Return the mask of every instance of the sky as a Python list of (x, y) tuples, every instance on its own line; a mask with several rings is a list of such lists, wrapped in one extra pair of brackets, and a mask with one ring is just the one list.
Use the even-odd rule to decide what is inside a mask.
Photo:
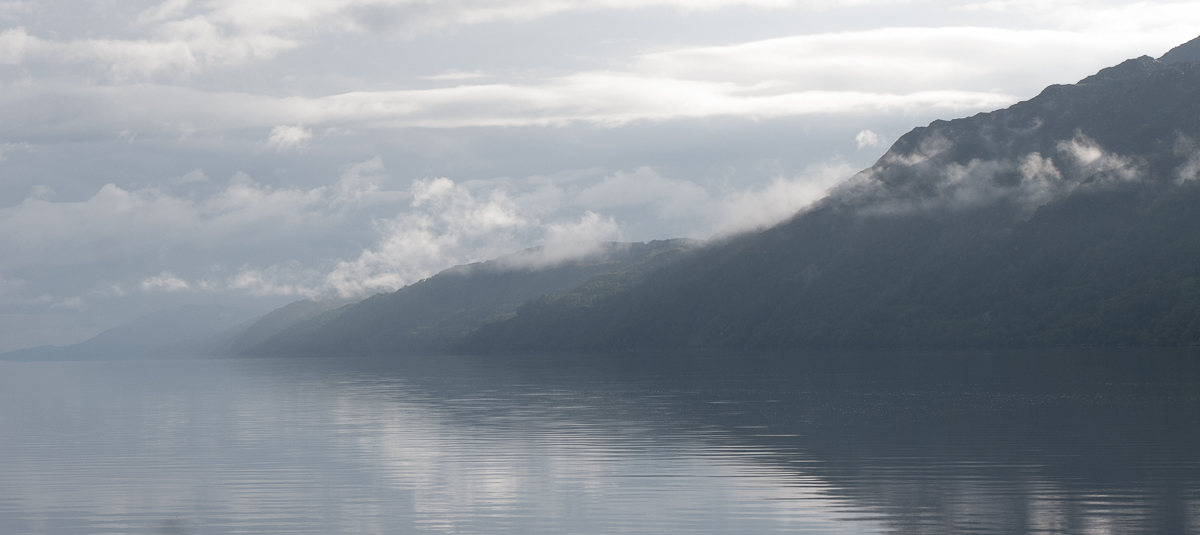
[(704, 239), (759, 228), (780, 221), (880, 157), (891, 143), (913, 127), (1000, 108), (1033, 97), (1047, 85), (1070, 83), (1125, 59), (1162, 53), (1200, 34), (1200, 2), (987, 0), (971, 2), (904, 0), (301, 0), (31, 1), (0, 2), (0, 350), (79, 342), (102, 330), (164, 308), (201, 302), (271, 309), (302, 298), (364, 296), (401, 287), (454, 265), (484, 260), (535, 245), (568, 252), (595, 241), (641, 241), (680, 237)]

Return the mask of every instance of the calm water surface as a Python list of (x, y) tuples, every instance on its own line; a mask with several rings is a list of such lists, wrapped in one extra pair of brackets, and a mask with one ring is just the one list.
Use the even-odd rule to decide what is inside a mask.
[(455, 533), (1200, 533), (1200, 354), (1167, 351), (1065, 352), (1006, 353), (841, 353), (786, 355), (662, 354), (229, 361), (0, 363), (0, 534)]

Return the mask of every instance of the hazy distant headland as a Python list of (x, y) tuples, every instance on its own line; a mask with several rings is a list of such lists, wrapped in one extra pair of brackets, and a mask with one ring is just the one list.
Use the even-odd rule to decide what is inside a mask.
[(1001, 110), (917, 128), (897, 140), (878, 162), (831, 191), (830, 195), (775, 227), (699, 243), (687, 240), (605, 245), (585, 256), (546, 263), (528, 261), (537, 250), (452, 269), (395, 291), (356, 302), (299, 302), (190, 346), (209, 353), (254, 356), (343, 353), (407, 353), (717, 348), (762, 349), (1113, 346), (1186, 346), (1200, 342), (1200, 64), (1200, 38), (1180, 46), (1158, 59), (1142, 56), (1105, 69), (1074, 84), (1050, 86), (1034, 98)]

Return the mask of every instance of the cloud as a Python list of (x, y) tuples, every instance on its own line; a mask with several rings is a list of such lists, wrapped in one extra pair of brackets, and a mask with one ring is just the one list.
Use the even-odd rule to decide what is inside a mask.
[[(80, 270), (95, 274), (78, 288), (54, 292), (70, 295), (82, 292), (102, 300), (153, 295), (223, 294), (255, 297), (336, 295), (353, 296), (399, 288), (455, 265), (494, 259), (537, 245), (536, 252), (509, 257), (510, 268), (540, 268), (601, 251), (604, 242), (627, 240), (626, 223), (648, 218), (684, 229), (694, 238), (770, 225), (787, 217), (822, 195), (829, 182), (847, 175), (846, 166), (823, 166), (758, 187), (711, 183), (705, 185), (668, 177), (650, 168), (614, 173), (589, 183), (577, 177), (458, 183), (446, 178), (416, 180), (405, 192), (385, 189), (383, 160), (376, 157), (345, 166), (334, 184), (308, 189), (267, 186), (240, 172), (223, 185), (216, 185), (200, 169), (168, 182), (186, 187), (187, 196), (159, 187), (127, 189), (109, 183), (84, 200), (52, 201), (47, 195), (33, 196), (14, 206), (0, 209), (0, 248), (10, 253), (0, 258), (0, 270), (23, 277), (53, 270)], [(656, 234), (639, 239), (678, 237)], [(118, 271), (100, 271), (111, 264)]]
[(854, 169), (846, 163), (825, 163), (811, 166), (793, 177), (778, 177), (759, 187), (706, 187), (687, 181), (665, 177), (650, 168), (641, 168), (632, 173), (615, 173), (597, 184), (573, 194), (573, 203), (589, 210), (618, 210), (632, 208), (650, 208), (658, 219), (664, 221), (683, 221), (690, 237), (703, 239), (768, 227), (792, 216), (802, 209), (828, 194), (828, 189), (853, 175)]
[(3, 143), (0, 143), (0, 162), (8, 161), (8, 154), (16, 150), (28, 151), (30, 147), (29, 143), (21, 142), (16, 143), (10, 142)]
[(196, 169), (189, 172), (179, 178), (178, 182), (181, 184), (186, 184), (204, 182), (209, 182), (209, 177), (200, 169)]
[(29, 198), (44, 200), (49, 200), (54, 197), (56, 192), (48, 186), (44, 185), (36, 185), (31, 188), (29, 195)]
[(1149, 1), (1096, 3), (1073, 0), (984, 0), (957, 7), (958, 11), (967, 12), (1000, 13), (1034, 20), (1042, 24), (1066, 30), (1115, 35), (1135, 33), (1158, 34), (1169, 41), (1167, 46), (1172, 47), (1196, 36), (1195, 22), (1200, 10), (1200, 2), (1190, 1)]
[(33, 12), (33, 7), (30, 2), (20, 1), (0, 1), (0, 18), (11, 18), (23, 14)]
[(27, 283), (22, 279), (4, 275), (0, 272), (0, 305), (7, 305), (19, 298), (19, 294), (27, 287)]
[(1056, 146), (1059, 151), (1073, 160), (1080, 169), (1080, 174), (1085, 177), (1087, 181), (1099, 183), (1127, 182), (1140, 180), (1142, 173), (1137, 164), (1128, 158), (1105, 151), (1094, 141), (1081, 133), (1077, 132), (1075, 137), (1070, 140), (1059, 142)]
[[(503, 257), (505, 264), (515, 268), (538, 268), (597, 253), (603, 242), (625, 239), (622, 222), (611, 212), (633, 207), (652, 207), (658, 218), (682, 220), (703, 238), (763, 227), (782, 221), (826, 194), (828, 187), (850, 175), (849, 166), (816, 166), (793, 178), (779, 178), (764, 187), (723, 191), (715, 195), (699, 185), (664, 177), (650, 168), (616, 173), (589, 187), (554, 194), (563, 205), (583, 209), (582, 215), (566, 217), (543, 211), (538, 195), (514, 195), (504, 186), (474, 190), (445, 178), (416, 181), (411, 188), (411, 209), (377, 225), (381, 238), (377, 244), (363, 251), (358, 258), (341, 262), (326, 278), (325, 285), (345, 297), (399, 288), (452, 266)], [(520, 254), (509, 254), (531, 245), (541, 246), (536, 250)]]
[(81, 297), (77, 296), (65, 299), (50, 306), (53, 308), (64, 308), (79, 311), (85, 311), (88, 307), (87, 303), (83, 301)]
[(804, 208), (827, 196), (830, 189), (853, 175), (855, 169), (844, 163), (834, 164), (822, 164), (810, 166), (797, 176), (789, 178), (778, 177), (764, 187), (728, 192), (720, 198), (715, 212), (716, 217), (710, 228), (718, 236), (769, 227), (793, 216)]
[(212, 292), (230, 292), (258, 297), (269, 296), (292, 296), (315, 297), (326, 290), (320, 286), (322, 273), (312, 268), (303, 266), (300, 262), (295, 261), (270, 266), (265, 269), (244, 268), (234, 275), (223, 280), (208, 280), (203, 282), (205, 289)]
[(186, 9), (190, 5), (190, 0), (166, 0), (165, 2), (147, 9), (137, 15), (136, 24), (143, 25), (162, 22), (166, 20), (178, 18), (184, 14)]
[(418, 77), (425, 80), (440, 81), (457, 81), (484, 78), (488, 76), (480, 71), (472, 71), (468, 72), (455, 70), (450, 70), (441, 74), (428, 76)]
[(441, 33), (457, 27), (507, 21), (528, 21), (570, 11), (635, 10), (654, 8), (671, 8), (683, 11), (708, 11), (730, 7), (780, 8), (794, 6), (796, 2), (789, 0), (577, 0), (570, 2), (554, 0), (445, 0), (436, 3), (408, 0), (363, 0), (354, 2), (344, 2), (333, 12), (324, 14), (339, 25), (363, 31), (396, 35), (408, 38), (431, 33)]
[[(322, 285), (323, 273), (311, 267), (306, 267), (296, 260), (272, 265), (262, 268), (244, 267), (229, 275), (217, 276), (197, 276), (189, 280), (167, 272), (143, 279), (138, 286), (144, 292), (165, 292), (170, 293), (185, 292), (213, 294), (228, 294), (257, 297), (275, 297), (280, 296), (313, 298), (330, 292)], [(121, 297), (125, 293), (119, 284), (106, 286), (92, 293), (102, 297)]]
[(92, 290), (91, 295), (104, 298), (109, 298), (122, 297), (126, 295), (125, 287), (118, 283), (102, 283)]
[(877, 134), (870, 130), (862, 130), (855, 136), (855, 140), (859, 149), (878, 146), (882, 144), (882, 139)]
[[(351, 127), (361, 130), (390, 130), (400, 128), (443, 128), (590, 125), (608, 128), (633, 123), (716, 117), (763, 119), (811, 115), (857, 115), (993, 109), (1013, 102), (1016, 98), (1002, 93), (941, 90), (906, 93), (813, 91), (764, 93), (763, 88), (729, 83), (646, 78), (611, 71), (570, 75), (530, 85), (488, 84), (436, 89), (352, 92), (313, 98), (268, 96), (234, 93), (211, 93), (187, 88), (146, 84), (121, 88), (32, 84), (11, 89), (0, 96), (0, 109), (7, 110), (10, 120), (0, 126), (0, 135), (33, 135), (57, 138), (111, 138), (113, 131), (178, 139), (181, 125), (188, 124), (197, 135), (217, 136), (260, 128), (272, 129), (266, 144), (280, 151), (301, 147), (313, 136), (310, 127)], [(287, 125), (301, 123), (309, 127)]]
[(1079, 164), (1085, 166), (1091, 165), (1104, 156), (1104, 152), (1094, 141), (1079, 133), (1075, 138), (1057, 143), (1058, 150), (1070, 156)]
[[(949, 26), (945, 27), (902, 27), (797, 35), (731, 45), (682, 47), (638, 55), (629, 65), (630, 72), (682, 80), (721, 80), (744, 85), (776, 83), (796, 92), (815, 90), (861, 92), (879, 92), (882, 88), (899, 93), (952, 88), (962, 91), (994, 91), (997, 86), (1024, 92), (1040, 90), (1046, 80), (1073, 81), (1108, 65), (1115, 58), (1135, 57), (1194, 37), (1194, 32), (1186, 38), (1127, 28), (1123, 31), (1078, 29), (1023, 29)], [(1013, 86), (1013, 81), (1030, 80), (1037, 85), (1030, 87)], [(1078, 77), (1064, 80), (1063, 75)]]
[(273, 127), (267, 142), (268, 147), (272, 147), (281, 152), (285, 150), (302, 148), (312, 137), (311, 130), (305, 128), (300, 126), (281, 126)]
[(1004, 201), (1015, 203), (1027, 214), (1042, 205), (1065, 197), (1077, 191), (1101, 189), (1141, 180), (1145, 173), (1135, 160), (1105, 150), (1094, 141), (1078, 132), (1073, 138), (1056, 143), (1056, 153), (1049, 156), (1033, 151), (1017, 158), (991, 160), (973, 159), (965, 163), (943, 161), (937, 156), (951, 146), (951, 141), (937, 137), (929, 137), (910, 155), (889, 154), (885, 159), (890, 166), (910, 167), (902, 180), (883, 180), (891, 170), (874, 168), (863, 171), (834, 191), (836, 197), (851, 201), (867, 214), (893, 214), (935, 209), (964, 209)]
[(562, 264), (568, 261), (587, 258), (611, 250), (606, 244), (622, 240), (622, 232), (620, 226), (613, 217), (605, 217), (587, 210), (577, 221), (561, 221), (545, 225), (543, 242), (540, 246), (500, 257), (499, 264), (514, 269), (541, 269)]
[[(0, 100), (0, 108), (11, 112), (0, 132), (49, 136), (110, 135), (114, 130), (164, 136), (218, 135), (260, 128), (271, 129), (267, 144), (278, 151), (299, 148), (312, 139), (312, 129), (377, 129), (589, 125), (604, 126), (710, 117), (773, 118), (810, 115), (859, 115), (889, 113), (958, 113), (1002, 107), (1041, 88), (1047, 80), (1071, 82), (1063, 76), (1082, 77), (1112, 61), (1179, 43), (1178, 38), (1134, 29), (1118, 33), (1079, 29), (1027, 30), (973, 27), (891, 28), (792, 36), (721, 46), (674, 47), (610, 61), (610, 68), (549, 75), (539, 72), (501, 78), (484, 77), (479, 71), (448, 71), (424, 79), (455, 83), (453, 87), (392, 90), (331, 91), (315, 96), (292, 93), (203, 90), (172, 84), (92, 85), (39, 77), (7, 90)], [(259, 9), (221, 4), (204, 17), (185, 15), (156, 22), (172, 40), (108, 41), (95, 39), (56, 43), (31, 36), (21, 27), (0, 32), (0, 62), (20, 63), (34, 57), (101, 65), (115, 79), (196, 72), (208, 65), (231, 65), (253, 58), (269, 58), (301, 41), (257, 45), (246, 36), (287, 35), (286, 41), (310, 35), (290, 28), (314, 24), (353, 32), (354, 21), (335, 22), (325, 17), (371, 4), (348, 2), (295, 6), (287, 11), (272, 3)], [(650, 4), (601, 2), (592, 7), (629, 9)], [(196, 7), (178, 2), (159, 6), (170, 13)], [(737, 3), (686, 4), (698, 9), (712, 9)], [(682, 9), (686, 3), (664, 3)]]
[(354, 260), (341, 262), (326, 278), (327, 285), (343, 296), (362, 295), (373, 291), (396, 289), (455, 265), (490, 259), (520, 248), (522, 243), (517, 233), (537, 224), (526, 217), (504, 191), (499, 189), (477, 196), (466, 188), (446, 178), (415, 181), (409, 190), (412, 198), (410, 210), (392, 219), (376, 223), (382, 238), (375, 247), (365, 250)]
[(1178, 134), (1174, 147), (1174, 151), (1175, 155), (1186, 158), (1185, 162), (1176, 170), (1176, 179), (1177, 183), (1183, 183), (1189, 181), (1196, 180), (1200, 175), (1200, 149), (1195, 140), (1188, 136), (1182, 134)]
[[(142, 290), (246, 293), (257, 296), (276, 295), (312, 296), (333, 293), (346, 298), (397, 289), (453, 266), (500, 258), (513, 269), (537, 269), (602, 252), (606, 243), (625, 239), (622, 220), (614, 214), (626, 209), (651, 207), (659, 219), (680, 221), (698, 237), (727, 234), (767, 226), (787, 218), (824, 195), (829, 186), (849, 175), (848, 165), (816, 166), (793, 178), (779, 178), (760, 188), (726, 189), (713, 193), (700, 185), (664, 177), (650, 168), (616, 173), (587, 188), (554, 189), (554, 203), (546, 204), (546, 184), (523, 190), (511, 183), (469, 186), (444, 178), (417, 180), (407, 191), (408, 206), (390, 218), (375, 219), (374, 226), (378, 239), (351, 259), (341, 260), (323, 275), (314, 265), (295, 261), (258, 268), (247, 265), (233, 273), (216, 276), (200, 275), (188, 280), (167, 272), (142, 281)], [(381, 195), (372, 177), (383, 168), (377, 158), (346, 168), (337, 187), (323, 188), (320, 203), (329, 206), (350, 202), (362, 207), (363, 196)], [(253, 226), (248, 221), (227, 231), (231, 233)], [(262, 194), (249, 191), (239, 195), (250, 198)], [(536, 245), (533, 251), (517, 252)], [(223, 192), (217, 198), (234, 196)]]
[(187, 290), (191, 288), (191, 284), (184, 280), (168, 272), (164, 272), (156, 276), (147, 278), (142, 281), (140, 286), (143, 291), (148, 291), (159, 290), (173, 292)]
[(15, 65), (19, 64), (24, 61), (27, 49), (36, 40), (29, 36), (23, 27), (9, 28), (0, 33), (0, 64)]
[(643, 167), (632, 173), (617, 172), (599, 183), (582, 190), (575, 197), (575, 203), (591, 209), (607, 209), (637, 207), (651, 207), (659, 217), (671, 218), (690, 214), (701, 205), (711, 200), (708, 191), (699, 185), (689, 182), (665, 178), (651, 168)]
[(114, 39), (90, 38), (67, 40), (44, 39), (29, 34), (23, 26), (0, 32), (0, 64), (32, 64), (60, 69), (60, 73), (78, 74), (79, 69), (101, 74), (116, 82), (134, 81), (169, 76), (188, 76), (210, 68), (240, 65), (251, 59), (271, 59), (280, 52), (301, 46), (299, 42), (270, 35), (229, 35), (204, 18), (167, 22), (156, 28), (154, 37), (135, 39)]
[[(144, 32), (136, 38), (87, 38), (63, 40), (34, 37), (22, 26), (0, 33), (0, 63), (19, 64), (31, 61), (97, 68), (115, 81), (194, 74), (208, 69), (240, 65), (252, 60), (271, 59), (281, 52), (298, 48), (322, 36), (350, 33), (385, 33), (410, 38), (425, 34), (443, 32), (456, 27), (504, 21), (527, 21), (569, 11), (628, 10), (667, 7), (684, 11), (711, 10), (735, 6), (778, 8), (794, 4), (787, 0), (579, 0), (571, 2), (556, 0), (446, 0), (434, 3), (416, 0), (343, 0), (300, 2), (251, 2), (224, 0), (195, 3), (185, 0), (169, 0), (138, 13), (131, 26)], [(0, 16), (7, 17), (28, 11), (23, 3), (0, 2)]]
[(223, 187), (206, 196), (179, 196), (161, 188), (124, 189), (110, 183), (86, 200), (55, 202), (34, 194), (16, 206), (0, 208), (0, 248), (8, 252), (0, 258), (0, 270), (87, 264), (152, 254), (167, 246), (196, 253), (258, 247), (268, 243), (283, 247), (339, 232), (338, 228), (359, 217), (358, 212), (372, 206), (394, 204), (406, 197), (403, 192), (383, 191), (378, 183), (383, 164), (376, 158), (349, 167), (334, 184), (310, 189), (280, 188), (261, 184), (240, 172)]

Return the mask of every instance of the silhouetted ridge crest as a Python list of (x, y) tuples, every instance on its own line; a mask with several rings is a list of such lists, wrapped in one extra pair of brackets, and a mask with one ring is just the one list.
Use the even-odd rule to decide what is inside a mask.
[(1159, 61), (1166, 63), (1192, 62), (1200, 62), (1200, 37), (1192, 40), (1175, 47), (1159, 58)]

